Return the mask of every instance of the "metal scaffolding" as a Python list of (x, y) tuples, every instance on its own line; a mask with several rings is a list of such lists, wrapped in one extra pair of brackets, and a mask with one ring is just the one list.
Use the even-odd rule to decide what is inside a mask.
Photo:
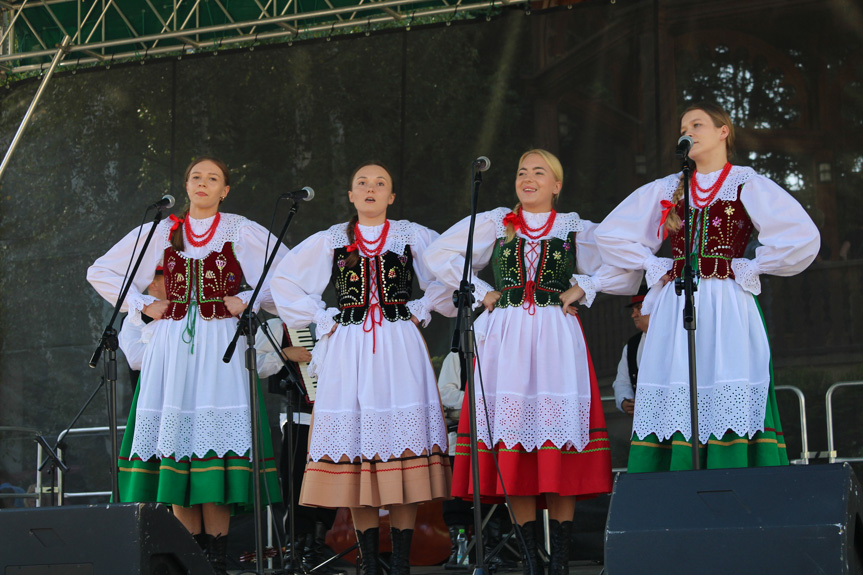
[(528, 0), (309, 0), (26, 0), (18, 1), (0, 0), (0, 74), (11, 75), (40, 72), (50, 63), (62, 38), (67, 35), (72, 38), (62, 68), (105, 64), (127, 60), (188, 53), (277, 42), (290, 42), (348, 33), (368, 33), (385, 28), (415, 26), (491, 15), (505, 6), (525, 4)]

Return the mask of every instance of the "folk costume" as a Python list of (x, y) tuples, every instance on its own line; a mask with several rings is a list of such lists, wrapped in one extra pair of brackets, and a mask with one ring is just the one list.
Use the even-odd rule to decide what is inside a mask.
[[(279, 266), (271, 285), (280, 317), (289, 328), (302, 328), (314, 322), (319, 339), (309, 368), (318, 374), (318, 384), (307, 463), (300, 497), (301, 505), (328, 507), (379, 507), (448, 498), (451, 480), (445, 424), (427, 348), (418, 328), (409, 320), (415, 315), (425, 326), (433, 309), (454, 313), (446, 288), (436, 282), (421, 260), (423, 250), (438, 234), (410, 221), (390, 221), (378, 226), (356, 225), (357, 241), (349, 245), (346, 224), (339, 224), (310, 237), (295, 247)], [(335, 290), (339, 308), (326, 308), (321, 296), (331, 280)], [(411, 299), (414, 276), (426, 294), (420, 299)], [(357, 264), (348, 266), (348, 255), (359, 250)], [(336, 332), (326, 336), (337, 323)]]
[[(703, 467), (714, 468), (779, 465), (788, 463), (774, 392), (770, 351), (763, 319), (756, 297), (761, 292), (760, 274), (788, 276), (801, 272), (814, 260), (819, 248), (819, 232), (799, 202), (776, 184), (750, 168), (727, 165), (725, 170), (695, 175), (700, 189), (694, 189), (688, 216), (692, 238), (692, 261), (696, 271), (697, 289), (695, 293), (699, 437)], [(631, 193), (599, 226), (596, 235), (604, 261), (614, 265), (646, 270), (647, 285), (652, 287), (643, 303), (642, 314), (651, 316), (638, 376), (629, 472), (691, 469), (691, 439), (687, 339), (681, 320), (684, 298), (676, 295), (673, 283), (657, 284), (664, 274), (679, 278), (685, 257), (683, 231), (671, 234), (672, 259), (654, 256), (666, 236), (665, 219), (672, 209), (683, 219), (683, 201), (671, 203), (682, 176), (678, 173), (648, 184)], [(753, 260), (742, 257), (754, 229), (759, 243)]]
[[(508, 494), (529, 497), (551, 492), (564, 496), (586, 497), (611, 491), (611, 463), (608, 436), (595, 375), (579, 317), (563, 314), (558, 295), (577, 283), (586, 292), (582, 302), (590, 306), (597, 292), (630, 293), (637, 291), (638, 276), (603, 265), (593, 240), (595, 225), (573, 213), (522, 213), (521, 220), (506, 207), (477, 215), (473, 259), (476, 271), (491, 263), (495, 278), (495, 287), (473, 276), (477, 306), (489, 291), (496, 289), (502, 294), (493, 313), (483, 313), (474, 324), (477, 341), (476, 383), (484, 393), (476, 393), (477, 429), (480, 453), (480, 488), (483, 501), (500, 502), (503, 494), (488, 446), (496, 450)], [(444, 233), (426, 252), (426, 263), (441, 281), (456, 287), (461, 279), (469, 222), (467, 217)], [(453, 496), (472, 498), (468, 417), (461, 417), (455, 460)], [(517, 231), (512, 240), (506, 240), (506, 221), (513, 221)], [(469, 413), (466, 403), (461, 413)]]
[[(242, 351), (237, 351), (227, 365), (221, 359), (234, 334), (238, 320), (229, 313), (222, 298), (229, 295), (249, 301), (252, 291), (239, 291), (242, 283), (254, 284), (259, 279), (267, 253), (267, 244), (276, 241), (264, 228), (237, 214), (221, 214), (205, 219), (167, 220), (160, 222), (121, 310), (130, 312), (125, 322), (136, 325), (142, 322), (141, 310), (157, 299), (142, 293), (152, 279), (158, 265), (164, 269), (166, 289), (170, 304), (162, 319), (151, 322), (145, 331), (149, 340), (143, 355), (140, 383), (136, 391), (122, 444), (119, 465), (120, 500), (138, 502), (158, 502), (188, 507), (201, 503), (234, 504), (243, 509), (253, 505), (253, 490), (250, 455), (251, 443), (251, 423), (248, 381)], [(88, 269), (87, 281), (110, 303), (116, 302), (130, 257), (136, 257), (143, 241), (135, 248), (138, 232), (144, 238), (150, 229), (147, 225), (128, 234)], [(279, 501), (279, 487), (269, 431), (264, 426), (261, 465), (271, 500)], [(170, 243), (172, 226), (185, 225), (185, 249), (179, 253)], [(257, 303), (273, 307), (265, 286)]]

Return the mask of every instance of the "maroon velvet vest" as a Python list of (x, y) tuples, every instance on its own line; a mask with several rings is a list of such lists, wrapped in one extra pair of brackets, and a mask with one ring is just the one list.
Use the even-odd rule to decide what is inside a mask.
[(200, 316), (206, 320), (232, 317), (222, 300), (223, 296), (234, 296), (239, 292), (243, 277), (242, 270), (233, 250), (233, 242), (225, 242), (221, 251), (208, 254), (205, 258), (199, 260), (186, 258), (171, 247), (165, 249), (163, 267), (167, 297), (170, 303), (163, 318), (178, 320), (186, 318), (191, 298), (197, 303)]
[[(692, 248), (697, 257), (697, 275), (702, 278), (733, 279), (734, 275), (731, 266), (732, 259), (742, 257), (754, 227), (740, 199), (740, 186), (737, 192), (737, 196), (733, 201), (717, 200), (705, 209), (691, 208), (690, 231), (692, 235)], [(684, 263), (684, 236), (682, 228), (671, 236), (671, 242), (674, 265), (671, 273), (672, 279), (680, 277)], [(677, 213), (682, 222), (684, 208), (682, 199), (676, 206)]]

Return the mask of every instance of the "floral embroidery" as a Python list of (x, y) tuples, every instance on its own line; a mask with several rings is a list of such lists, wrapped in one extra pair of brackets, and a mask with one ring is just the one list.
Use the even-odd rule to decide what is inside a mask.
[(744, 228), (745, 224), (745, 222), (741, 220), (737, 221), (737, 227), (742, 230)]
[(356, 272), (350, 272), (349, 277), (349, 281), (354, 282), (359, 281), (359, 277), (357, 273), (356, 275)]
[(180, 283), (184, 282), (185, 278), (184, 274), (180, 273), (177, 273), (175, 276), (175, 282)]
[(216, 259), (216, 266), (219, 270), (221, 272), (227, 264), (227, 260), (223, 254), (219, 254)]
[(396, 277), (397, 274), (395, 268), (391, 268), (387, 274), (387, 277), (391, 279)]
[(346, 265), (346, 261), (343, 259), (339, 259), (337, 263), (337, 265), (340, 269), (344, 269), (344, 268)]
[(560, 252), (556, 252), (552, 255), (555, 260), (559, 260), (563, 257), (562, 256)]
[(227, 282), (229, 283), (233, 283), (236, 279), (236, 277), (234, 273), (233, 272), (229, 272), (226, 277)]
[(502, 251), (502, 255), (505, 257), (509, 257), (512, 252), (511, 252), (510, 248), (507, 248)]
[(565, 251), (569, 251), (571, 247), (570, 243), (568, 241), (563, 243), (563, 248)]
[(725, 209), (725, 213), (730, 216), (731, 215), (734, 213), (735, 209), (731, 206), (727, 206)]
[(168, 267), (169, 273), (172, 273), (175, 266), (175, 262), (174, 260), (170, 260), (168, 263)]
[[(403, 254), (398, 256), (398, 258), (400, 262), (403, 266), (407, 263), (408, 259), (406, 255)], [(395, 277), (395, 273), (394, 270), (391, 270), (391, 274), (393, 274), (388, 277)]]
[(721, 218), (717, 217), (716, 217), (712, 220), (712, 224), (714, 227), (718, 227), (720, 226), (722, 221)]
[(205, 272), (205, 278), (208, 279), (215, 279), (215, 273), (211, 270), (209, 270)]

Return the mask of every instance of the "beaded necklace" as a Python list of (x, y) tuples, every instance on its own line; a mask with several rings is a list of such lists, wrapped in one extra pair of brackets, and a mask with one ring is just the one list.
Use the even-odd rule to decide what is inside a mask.
[[(691, 191), (693, 204), (696, 208), (700, 209), (710, 204), (718, 193), (731, 170), (732, 164), (727, 161), (715, 184), (706, 189), (700, 187), (697, 181), (697, 168), (693, 173), (691, 183), (692, 181)], [(705, 195), (699, 195), (700, 193)]]
[(184, 227), (185, 235), (188, 242), (195, 247), (201, 247), (207, 244), (214, 236), (220, 221), (220, 213), (217, 212), (211, 225), (203, 234), (197, 234), (192, 231), (189, 217), (185, 217)]
[(351, 252), (359, 248), (366, 257), (374, 257), (379, 255), (383, 250), (390, 226), (389, 220), (386, 220), (380, 235), (376, 240), (366, 240), (363, 236), (359, 224), (356, 224), (354, 230), (355, 239), (354, 243), (347, 247), (347, 251)]
[(517, 218), (517, 224), (522, 234), (528, 238), (533, 240), (537, 240), (542, 237), (549, 235), (554, 223), (557, 214), (556, 210), (552, 209), (548, 218), (545, 224), (536, 228), (530, 228), (524, 219), (522, 210), (520, 208)]

